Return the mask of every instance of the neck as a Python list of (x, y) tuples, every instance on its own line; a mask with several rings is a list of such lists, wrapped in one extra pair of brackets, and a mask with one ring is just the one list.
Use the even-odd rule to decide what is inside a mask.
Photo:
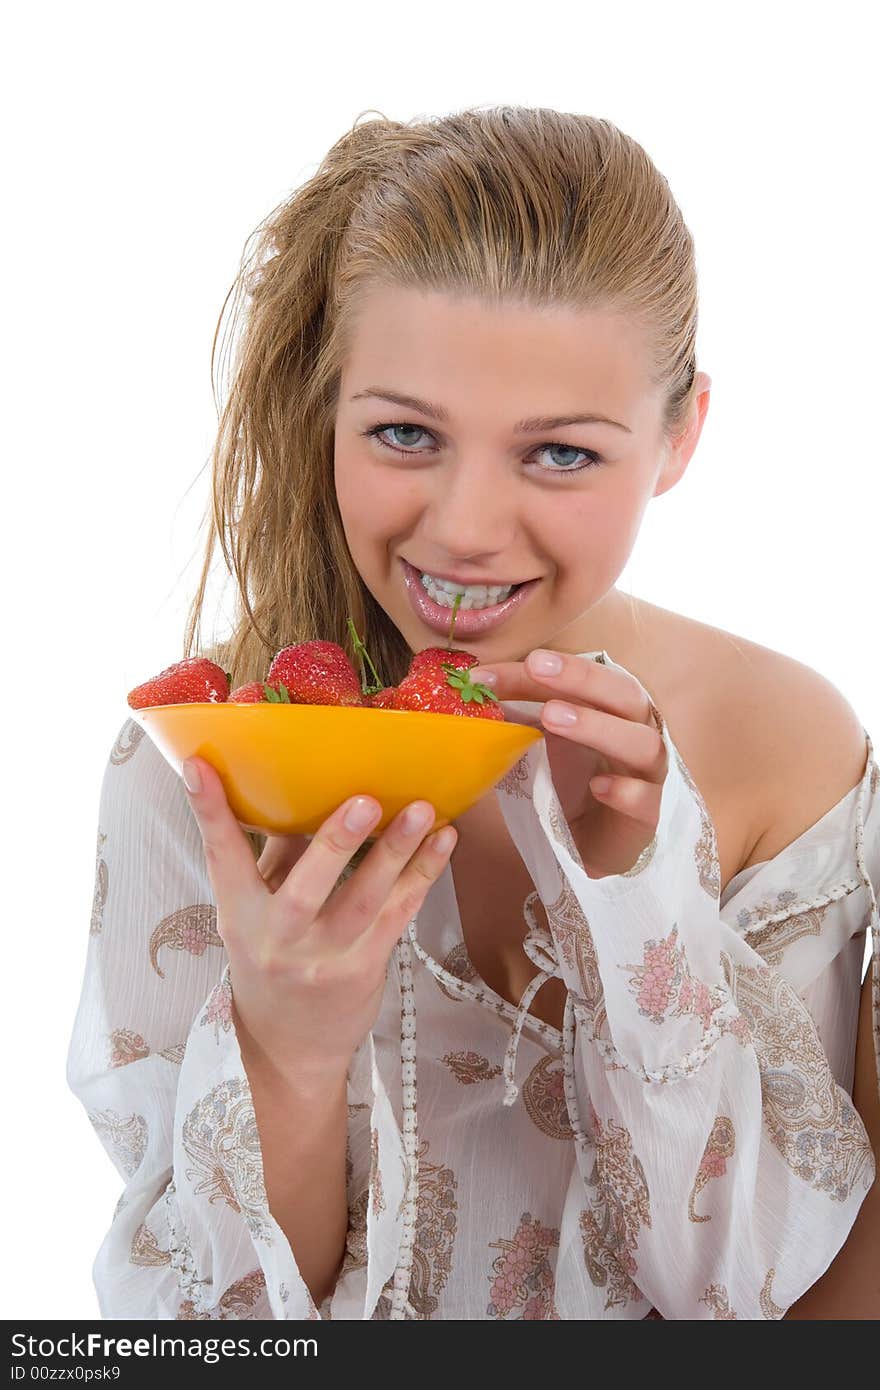
[(546, 645), (563, 653), (573, 654), (605, 650), (613, 660), (624, 665), (636, 654), (644, 651), (647, 633), (644, 611), (647, 606), (642, 601), (613, 588), (602, 600), (579, 619), (555, 635)]

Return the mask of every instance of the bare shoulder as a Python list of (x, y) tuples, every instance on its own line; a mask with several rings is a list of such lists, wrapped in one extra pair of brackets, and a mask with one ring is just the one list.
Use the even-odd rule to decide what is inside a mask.
[(846, 697), (829, 677), (797, 659), (721, 629), (699, 624), (707, 658), (711, 651), (717, 680), (715, 708), (722, 714), (727, 731), (726, 744), (730, 769), (738, 763), (754, 797), (756, 837), (747, 861), (754, 863), (772, 859), (832, 809), (863, 777), (866, 761), (866, 738), (862, 722)]
[(856, 711), (830, 678), (800, 661), (727, 630), (639, 601), (638, 643), (631, 666), (669, 717), (670, 732), (706, 797), (718, 825), (740, 849), (730, 851), (731, 863), (739, 867), (772, 859), (832, 809), (862, 779), (866, 760), (866, 735)]

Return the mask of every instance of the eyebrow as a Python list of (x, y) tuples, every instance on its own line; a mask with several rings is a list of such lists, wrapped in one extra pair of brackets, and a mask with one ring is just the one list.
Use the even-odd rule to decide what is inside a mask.
[[(536, 433), (576, 424), (602, 423), (613, 426), (628, 433), (633, 433), (630, 428), (601, 414), (587, 413), (557, 416), (532, 417), (521, 420), (514, 427), (515, 433)], [(371, 386), (349, 398), (353, 401), (371, 397), (385, 400), (441, 421), (448, 421), (449, 414), (443, 407), (418, 398), (383, 388)]]

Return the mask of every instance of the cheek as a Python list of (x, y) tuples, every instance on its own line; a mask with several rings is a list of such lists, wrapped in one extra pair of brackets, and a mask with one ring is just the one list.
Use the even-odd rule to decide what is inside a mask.
[(639, 517), (634, 517), (632, 499), (624, 496), (601, 496), (597, 493), (586, 497), (563, 499), (561, 503), (547, 512), (542, 519), (540, 532), (549, 554), (554, 554), (570, 569), (576, 571), (582, 568), (586, 554), (596, 563), (605, 558), (611, 561), (630, 544), (638, 529)]
[(555, 594), (563, 605), (570, 604), (577, 610), (596, 601), (618, 578), (629, 558), (638, 532), (640, 518), (631, 498), (605, 496), (601, 499), (594, 497), (577, 499), (543, 520), (539, 542), (546, 555), (552, 559), (556, 571)]
[(381, 511), (372, 470), (363, 463), (362, 459), (353, 454), (346, 456), (345, 450), (337, 450), (334, 461), (334, 477), (337, 501), (345, 532), (351, 546), (357, 543), (358, 537), (370, 533)]
[(366, 490), (363, 485), (363, 475), (358, 467), (356, 458), (347, 455), (344, 449), (337, 447), (334, 453), (334, 483), (339, 510), (345, 522), (363, 503), (363, 496)]
[(334, 454), (334, 479), (337, 501), (347, 542), (353, 556), (359, 559), (367, 557), (377, 543), (384, 546), (388, 539), (406, 530), (409, 516), (417, 514), (419, 502), (413, 489), (403, 479), (391, 477), (369, 459), (355, 453), (348, 454), (341, 448)]

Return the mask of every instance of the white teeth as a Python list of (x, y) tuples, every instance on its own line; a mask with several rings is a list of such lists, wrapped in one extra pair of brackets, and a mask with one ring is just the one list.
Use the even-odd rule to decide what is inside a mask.
[(515, 585), (499, 586), (488, 586), (484, 585), (466, 586), (435, 578), (424, 573), (421, 576), (422, 586), (433, 600), (443, 606), (452, 607), (456, 595), (461, 594), (463, 599), (459, 606), (459, 610), (482, 608), (495, 605), (507, 598), (514, 589)]

